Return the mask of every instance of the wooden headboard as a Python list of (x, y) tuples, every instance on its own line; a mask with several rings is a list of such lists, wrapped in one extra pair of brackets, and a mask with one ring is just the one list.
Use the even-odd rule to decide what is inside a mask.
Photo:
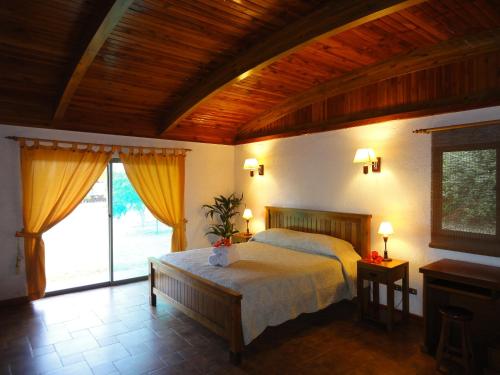
[(370, 249), (370, 233), (371, 215), (335, 212), (321, 211), (291, 208), (273, 207), (266, 206), (266, 229), (273, 228), (285, 228), (299, 231), (324, 234), (333, 236), (350, 242), (353, 246), (357, 253), (363, 257), (368, 256)]

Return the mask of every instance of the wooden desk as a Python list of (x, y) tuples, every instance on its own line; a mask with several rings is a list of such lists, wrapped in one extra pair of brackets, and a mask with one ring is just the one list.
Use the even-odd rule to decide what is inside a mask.
[(500, 339), (500, 268), (491, 266), (447, 259), (441, 260), (421, 267), (420, 272), (424, 275), (423, 298), (424, 332), (424, 339), (423, 350), (431, 354), (435, 354), (441, 326), (440, 317), (438, 311), (439, 306), (451, 304), (463, 307), (473, 311), (474, 317), (472, 324), (472, 331), (474, 344), (480, 356), (486, 352), (486, 347), (492, 343)]

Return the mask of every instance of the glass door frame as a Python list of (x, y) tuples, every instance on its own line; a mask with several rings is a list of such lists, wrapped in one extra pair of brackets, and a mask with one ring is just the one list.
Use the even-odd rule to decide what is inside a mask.
[(107, 211), (108, 219), (108, 230), (109, 234), (108, 239), (108, 250), (109, 258), (108, 256), (109, 268), (109, 280), (104, 282), (91, 284), (54, 291), (47, 292), (44, 297), (49, 297), (64, 294), (83, 291), (100, 288), (120, 285), (147, 280), (149, 276), (147, 275), (114, 281), (114, 266), (113, 262), (114, 258), (113, 229), (113, 184), (112, 180), (113, 164), (122, 162), (119, 158), (112, 158), (107, 165), (107, 177), (108, 213)]

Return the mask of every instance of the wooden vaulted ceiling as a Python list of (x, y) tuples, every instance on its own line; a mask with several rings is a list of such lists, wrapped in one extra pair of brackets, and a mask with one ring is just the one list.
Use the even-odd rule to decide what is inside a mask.
[(411, 117), (500, 104), (500, 2), (496, 0), (336, 0), (49, 0), (3, 0), (0, 12), (0, 123), (38, 127), (228, 144), (234, 144), (360, 125), (389, 119)]

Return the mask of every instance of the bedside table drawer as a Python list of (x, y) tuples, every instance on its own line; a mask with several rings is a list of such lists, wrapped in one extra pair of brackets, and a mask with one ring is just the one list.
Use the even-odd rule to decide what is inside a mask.
[(382, 283), (386, 283), (388, 278), (387, 277), (387, 273), (382, 271), (378, 271), (365, 269), (361, 269), (360, 268), (358, 277), (360, 277), (365, 280)]

